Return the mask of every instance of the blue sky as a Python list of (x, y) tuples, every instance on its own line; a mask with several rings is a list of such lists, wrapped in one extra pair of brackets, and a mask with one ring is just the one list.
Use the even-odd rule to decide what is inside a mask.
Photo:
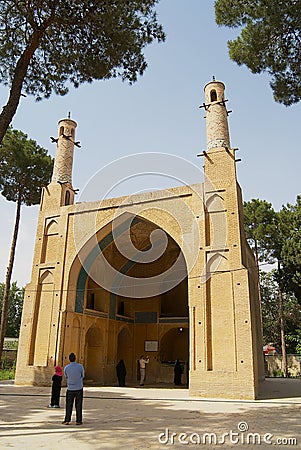
[[(274, 102), (268, 76), (251, 74), (249, 70), (230, 61), (227, 50), (227, 40), (236, 37), (239, 31), (216, 26), (214, 18), (213, 0), (161, 0), (158, 7), (158, 15), (167, 35), (166, 43), (154, 43), (145, 50), (148, 67), (147, 71), (132, 87), (118, 79), (93, 83), (76, 89), (71, 88), (69, 94), (64, 97), (53, 96), (48, 100), (37, 103), (31, 97), (23, 98), (13, 122), (13, 127), (25, 132), (42, 146), (48, 149), (51, 155), (55, 156), (55, 145), (50, 143), (49, 137), (57, 135), (57, 122), (71, 111), (71, 117), (78, 123), (76, 139), (81, 142), (82, 149), (75, 149), (73, 172), (73, 185), (80, 195), (89, 179), (100, 169), (115, 160), (134, 153), (159, 152), (173, 154), (201, 167), (203, 161), (195, 156), (206, 148), (204, 110), (197, 108), (204, 100), (203, 87), (214, 76), (225, 83), (229, 109), (233, 111), (229, 118), (231, 145), (240, 149), (236, 156), (242, 159), (237, 168), (238, 179), (242, 187), (244, 199), (260, 198), (271, 202), (277, 211), (286, 202), (294, 203), (300, 191), (300, 171), (301, 155), (300, 140), (301, 104), (287, 108)], [(29, 283), (38, 211), (37, 207), (23, 207), (13, 278), (21, 286)], [(1, 219), (0, 228), (0, 281), (4, 281), (14, 220), (15, 205), (0, 198)], [(145, 182), (140, 178), (131, 184), (122, 185), (111, 195), (116, 196), (149, 188), (149, 180)], [(1, 86), (0, 97), (4, 106), (8, 91)], [(153, 188), (161, 188), (158, 179), (151, 181)]]

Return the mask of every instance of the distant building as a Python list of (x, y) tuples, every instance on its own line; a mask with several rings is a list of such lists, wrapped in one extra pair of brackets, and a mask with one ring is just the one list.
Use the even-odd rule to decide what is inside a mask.
[[(131, 196), (129, 203), (125, 197), (108, 199), (97, 202), (74, 204), (74, 191), (72, 185), (72, 170), (76, 123), (69, 118), (59, 121), (57, 148), (52, 182), (43, 189), (38, 223), (31, 281), (26, 287), (15, 382), (19, 384), (48, 384), (55, 365), (67, 365), (70, 351), (76, 353), (86, 370), (86, 380), (103, 385), (117, 384), (115, 367), (120, 358), (125, 361), (128, 383), (136, 383), (137, 360), (141, 354), (150, 354), (150, 362), (147, 368), (147, 384), (173, 383), (173, 367), (169, 364), (178, 358), (184, 363), (190, 394), (208, 397), (253, 399), (257, 397), (259, 383), (264, 377), (261, 325), (255, 262), (244, 235), (241, 189), (237, 182), (235, 149), (231, 148), (228, 127), (228, 115), (224, 95), (224, 83), (214, 80), (205, 86), (205, 101), (203, 105), (206, 115), (207, 149), (203, 154), (205, 181), (197, 185), (185, 186), (159, 191)], [(164, 252), (157, 257), (147, 259), (150, 251), (156, 252), (164, 247)], [(187, 246), (187, 238), (194, 233), (198, 238), (197, 247), (193, 239)], [(191, 252), (196, 256), (191, 263)]]

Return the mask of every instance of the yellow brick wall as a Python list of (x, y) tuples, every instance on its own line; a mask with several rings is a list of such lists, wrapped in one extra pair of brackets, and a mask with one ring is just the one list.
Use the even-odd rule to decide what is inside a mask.
[[(261, 327), (258, 297), (257, 273), (254, 267), (254, 259), (247, 245), (243, 230), (243, 212), (241, 191), (236, 179), (235, 149), (231, 149), (224, 97), (224, 84), (212, 81), (205, 87), (208, 149), (204, 156), (205, 180), (203, 184), (182, 187), (131, 196), (130, 203), (125, 196), (96, 202), (73, 204), (73, 193), (69, 205), (65, 205), (66, 192), (72, 188), (71, 183), (63, 184), (54, 181), (43, 191), (37, 230), (31, 282), (26, 289), (20, 336), (15, 384), (50, 384), (54, 364), (66, 365), (70, 351), (76, 352), (78, 361), (87, 366), (87, 380), (96, 380), (101, 384), (116, 384), (116, 365), (119, 358), (124, 357), (130, 378), (135, 381), (137, 360), (144, 352), (145, 341), (159, 341), (159, 350), (150, 353), (151, 361), (147, 369), (147, 380), (151, 383), (166, 381), (172, 382), (172, 367), (160, 362), (165, 353), (171, 360), (180, 357), (188, 360), (186, 345), (189, 332), (189, 394), (207, 397), (236, 398), (256, 398), (259, 384), (263, 377)], [(186, 292), (186, 280), (174, 295), (187, 298), (189, 323), (176, 319), (170, 323), (134, 323), (135, 312), (156, 312), (160, 318), (162, 293), (156, 293), (150, 298), (134, 299), (115, 296), (116, 304), (125, 301), (125, 317), (110, 318), (111, 295), (108, 289), (98, 286), (92, 277), (86, 281), (83, 312), (75, 312), (77, 282), (82, 265), (96, 244), (110, 234), (117, 213), (121, 222), (126, 217), (139, 217), (146, 223), (154, 224), (168, 235), (170, 240), (181, 249), (187, 265), (188, 287)], [(95, 292), (95, 311), (87, 309), (88, 292)], [(186, 309), (184, 302), (178, 310), (184, 316)], [(127, 260), (120, 258), (118, 269)], [(175, 335), (181, 329), (183, 340)], [(97, 272), (97, 261), (91, 270)], [(216, 90), (216, 100), (211, 90)], [(68, 162), (68, 172), (73, 167)]]

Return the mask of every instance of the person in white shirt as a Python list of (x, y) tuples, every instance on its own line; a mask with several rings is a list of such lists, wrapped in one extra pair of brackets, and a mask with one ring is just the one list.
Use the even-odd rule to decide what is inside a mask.
[(150, 363), (149, 362), (149, 357), (147, 356), (141, 355), (139, 360), (140, 378), (140, 386), (143, 386), (144, 384), (146, 372), (146, 364)]

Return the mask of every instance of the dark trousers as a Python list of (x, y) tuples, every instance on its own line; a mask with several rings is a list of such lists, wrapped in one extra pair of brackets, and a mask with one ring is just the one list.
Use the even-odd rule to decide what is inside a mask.
[(75, 400), (76, 418), (76, 422), (82, 422), (82, 413), (83, 393), (83, 389), (74, 391), (67, 390), (66, 393), (66, 409), (65, 422), (70, 422), (71, 418), (74, 400)]
[(60, 386), (53, 384), (52, 389), (51, 402), (51, 406), (59, 406), (60, 402), (60, 398), (61, 386)]

